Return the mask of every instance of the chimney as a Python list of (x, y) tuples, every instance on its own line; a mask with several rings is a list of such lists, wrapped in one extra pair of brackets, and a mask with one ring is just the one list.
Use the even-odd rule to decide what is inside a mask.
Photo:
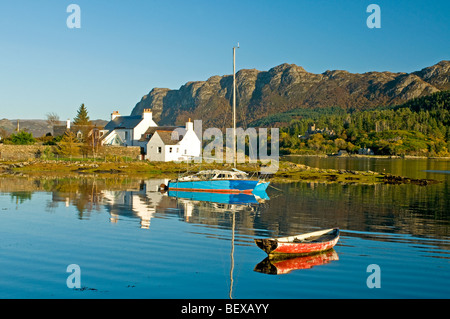
[(150, 109), (144, 109), (142, 114), (142, 118), (146, 120), (148, 120), (146, 119), (152, 120), (152, 110)]
[(111, 121), (115, 119), (116, 117), (120, 116), (119, 112), (117, 111), (113, 111), (113, 113), (111, 115)]
[(70, 119), (67, 119), (66, 124), (66, 129), (69, 130), (70, 128)]
[(188, 121), (186, 124), (186, 130), (188, 131), (193, 130), (193, 121), (192, 123), (190, 117)]

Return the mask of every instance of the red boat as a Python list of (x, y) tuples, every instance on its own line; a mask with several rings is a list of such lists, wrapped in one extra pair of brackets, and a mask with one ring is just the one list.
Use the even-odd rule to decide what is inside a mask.
[(294, 255), (299, 256), (311, 254), (329, 250), (335, 246), (339, 239), (339, 229), (337, 228), (322, 230), (304, 234), (279, 238), (259, 239), (255, 239), (256, 245), (267, 253), (269, 257), (283, 255)]

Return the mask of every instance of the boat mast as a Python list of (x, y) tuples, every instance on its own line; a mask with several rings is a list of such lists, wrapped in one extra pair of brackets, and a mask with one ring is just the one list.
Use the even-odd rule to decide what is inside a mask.
[(237, 46), (238, 47), (233, 47), (233, 158), (234, 168), (236, 168), (236, 78), (235, 73), (236, 75), (235, 66), (235, 49), (240, 47), (239, 46), (239, 42)]

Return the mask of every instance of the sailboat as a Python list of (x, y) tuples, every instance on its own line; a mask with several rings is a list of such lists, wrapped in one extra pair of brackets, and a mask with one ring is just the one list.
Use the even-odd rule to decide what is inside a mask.
[(248, 173), (241, 171), (236, 168), (236, 86), (235, 53), (235, 49), (240, 47), (238, 43), (238, 47), (233, 47), (233, 156), (234, 168), (231, 170), (204, 170), (192, 175), (183, 176), (174, 180), (170, 180), (167, 187), (169, 191), (175, 190), (180, 191), (191, 191), (226, 193), (240, 193), (253, 194), (261, 192), (265, 192), (270, 182), (260, 179), (254, 179), (250, 177)]

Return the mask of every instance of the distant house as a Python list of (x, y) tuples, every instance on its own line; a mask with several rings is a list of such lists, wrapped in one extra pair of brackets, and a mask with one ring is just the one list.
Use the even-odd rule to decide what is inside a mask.
[(162, 161), (166, 162), (171, 161), (181, 161), (189, 158), (193, 158), (201, 156), (201, 141), (194, 131), (193, 123), (189, 120), (186, 124), (186, 128), (178, 127), (150, 127), (142, 136), (139, 142), (144, 152), (144, 159), (152, 161)]
[(62, 136), (67, 132), (73, 133), (76, 138), (80, 141), (86, 140), (84, 139), (89, 138), (94, 134), (96, 140), (100, 137), (100, 133), (103, 129), (94, 125), (75, 125), (71, 124), (70, 119), (68, 119), (65, 125), (53, 125), (53, 136), (58, 137)]
[(118, 111), (114, 111), (111, 115), (111, 121), (106, 125), (101, 133), (102, 135), (102, 145), (121, 146), (136, 146), (140, 145), (139, 141), (142, 136), (149, 127), (157, 127), (157, 124), (153, 121), (151, 109), (144, 109), (143, 114), (136, 116), (121, 116)]
[(316, 128), (316, 125), (314, 124), (310, 125), (309, 125), (305, 135), (301, 136), (302, 135), (297, 136), (304, 139), (308, 139), (311, 136), (318, 133), (323, 134), (325, 134), (331, 136), (331, 137), (336, 135), (337, 134), (333, 131), (335, 130), (329, 130), (328, 128), (322, 129)]

